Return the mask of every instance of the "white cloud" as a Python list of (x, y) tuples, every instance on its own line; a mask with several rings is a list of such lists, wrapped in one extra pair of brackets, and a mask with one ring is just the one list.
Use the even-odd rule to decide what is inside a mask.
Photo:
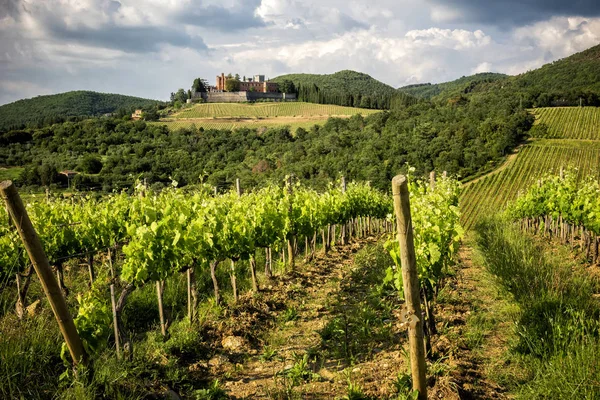
[(471, 74), (483, 73), (486, 72), (492, 72), (492, 64), (488, 62), (482, 62), (473, 69), (471, 70)]
[(514, 38), (517, 42), (530, 47), (536, 51), (549, 52), (550, 54), (548, 58), (552, 59), (561, 58), (586, 49), (600, 43), (600, 18), (560, 17), (516, 29), (514, 33)]

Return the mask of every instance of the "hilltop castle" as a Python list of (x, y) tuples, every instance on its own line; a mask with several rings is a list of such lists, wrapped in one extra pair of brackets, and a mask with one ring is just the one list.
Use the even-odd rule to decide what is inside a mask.
[(229, 75), (223, 74), (216, 76), (216, 85), (209, 87), (207, 92), (196, 92), (192, 93), (192, 98), (187, 102), (202, 101), (213, 103), (251, 102), (260, 101), (296, 101), (296, 93), (280, 93), (278, 84), (265, 79), (265, 75), (256, 75), (251, 78), (247, 78), (240, 79), (235, 91), (227, 91), (227, 82), (231, 79), (236, 79)]
[[(252, 78), (244, 79), (240, 81), (239, 90), (241, 92), (249, 92), (272, 93), (278, 93), (278, 84), (274, 82), (266, 81), (264, 75), (256, 75)], [(223, 73), (221, 75), (216, 77), (216, 83), (215, 90), (219, 92), (225, 91), (227, 81), (232, 78), (230, 78)]]

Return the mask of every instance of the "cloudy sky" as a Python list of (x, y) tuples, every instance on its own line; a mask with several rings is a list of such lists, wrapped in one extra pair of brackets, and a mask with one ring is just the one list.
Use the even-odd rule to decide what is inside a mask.
[(517, 74), (600, 43), (600, 0), (236, 0), (0, 0), (0, 104), (34, 96), (80, 89), (126, 94), (165, 100), (178, 87), (188, 88), (195, 77), (205, 77), (212, 83), (219, 72), (237, 72), (241, 75), (265, 74), (270, 77), (293, 72), (330, 73), (343, 69), (359, 70), (395, 87), (413, 83), (448, 81), (472, 73), (489, 71)]

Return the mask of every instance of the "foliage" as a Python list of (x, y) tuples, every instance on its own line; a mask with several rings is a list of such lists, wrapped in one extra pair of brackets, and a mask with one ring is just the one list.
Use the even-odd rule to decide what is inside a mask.
[(401, 108), (407, 105), (414, 104), (416, 99), (403, 93), (398, 92), (390, 86), (378, 81), (366, 74), (345, 70), (329, 75), (303, 74), (291, 74), (278, 77), (271, 81), (281, 84), (291, 81), (296, 89), (298, 100), (307, 102), (378, 109), (388, 109), (397, 107)]
[(568, 350), (572, 344), (585, 342), (586, 338), (598, 337), (600, 309), (593, 297), (593, 284), (584, 271), (576, 269), (558, 259), (552, 259), (545, 254), (545, 249), (521, 232), (517, 227), (499, 219), (488, 219), (477, 225), (477, 244), (485, 258), (487, 269), (497, 277), (500, 284), (512, 297), (522, 310), (517, 317), (517, 331), (520, 340), (515, 350), (520, 352), (544, 359)]
[(225, 84), (225, 90), (228, 92), (234, 92), (239, 91), (240, 87), (240, 82), (239, 78), (227, 78)]
[(119, 111), (119, 115), (131, 114), (134, 108), (152, 107), (160, 103), (158, 101), (129, 96), (83, 91), (74, 91), (54, 95), (40, 96), (29, 99), (21, 100), (8, 104), (0, 106), (0, 132), (28, 127), (39, 127), (71, 120), (75, 120), (82, 117), (100, 116), (107, 113), (113, 113)]
[(582, 181), (578, 181), (576, 171), (567, 170), (563, 179), (557, 176), (549, 176), (541, 180), (539, 184), (531, 186), (529, 190), (518, 198), (508, 209), (509, 215), (515, 219), (550, 216), (556, 221), (560, 216), (563, 221), (575, 226), (582, 226), (596, 234), (600, 234), (600, 202), (598, 198), (600, 186), (595, 179), (589, 179)]
[(398, 89), (401, 92), (420, 98), (430, 99), (443, 94), (444, 97), (448, 97), (448, 95), (455, 95), (461, 93), (468, 93), (473, 90), (474, 87), (482, 83), (506, 79), (508, 76), (504, 74), (494, 73), (480, 73), (469, 76), (464, 76), (453, 81), (436, 84), (427, 83), (423, 84), (417, 84), (405, 86)]
[[(424, 174), (434, 169), (464, 176), (469, 176), (486, 167), (490, 161), (497, 160), (518, 143), (531, 126), (533, 119), (525, 112), (513, 108), (512, 104), (477, 98), (462, 106), (451, 107), (420, 104), (401, 111), (377, 113), (367, 117), (355, 116), (346, 119), (332, 118), (323, 126), (297, 130), (295, 135), (284, 127), (263, 131), (246, 129), (230, 130), (199, 130), (193, 127), (171, 133), (166, 127), (150, 125), (142, 121), (131, 122), (103, 119), (61, 124), (31, 132), (32, 140), (0, 147), (0, 165), (29, 167), (21, 179), (24, 185), (41, 185), (39, 173), (30, 173), (45, 163), (53, 163), (57, 169), (75, 169), (74, 159), (88, 154), (101, 155), (104, 166), (98, 177), (84, 177), (79, 187), (100, 187), (107, 191), (132, 186), (136, 178), (141, 176), (151, 182), (170, 183), (170, 176), (182, 185), (198, 183), (201, 177), (210, 184), (221, 187), (232, 184), (237, 176), (247, 188), (274, 179), (279, 180), (292, 173), (321, 187), (342, 175), (350, 179), (371, 181), (374, 187), (388, 190), (390, 177), (405, 169), (407, 162), (417, 168), (417, 174)], [(267, 168), (254, 169), (259, 164)]]
[[(413, 181), (409, 179), (409, 187), (415, 251), (418, 275), (421, 286), (430, 294), (438, 287), (440, 280), (447, 274), (449, 266), (453, 264), (463, 232), (462, 228), (459, 223), (458, 197), (460, 189), (458, 182), (448, 178), (436, 178), (434, 190), (423, 181)], [(386, 243), (386, 247), (395, 262), (395, 268), (389, 268), (384, 283), (393, 283), (402, 298), (403, 296), (403, 286), (399, 246), (398, 241), (394, 238)]]
[(100, 157), (89, 154), (84, 156), (77, 167), (83, 172), (91, 174), (95, 174), (99, 173), (102, 169), (102, 162)]

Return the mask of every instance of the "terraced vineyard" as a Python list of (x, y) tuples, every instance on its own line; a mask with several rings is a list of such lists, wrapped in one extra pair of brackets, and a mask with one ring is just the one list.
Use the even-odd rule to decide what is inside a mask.
[(591, 140), (600, 140), (600, 108), (594, 107), (556, 107), (552, 108), (542, 108), (530, 110), (536, 117), (536, 123), (540, 124), (543, 123), (548, 127), (548, 138), (582, 139)]
[(349, 116), (357, 114), (367, 115), (373, 113), (380, 112), (380, 110), (365, 109), (324, 104), (318, 104), (299, 102), (282, 102), (274, 103), (221, 103), (199, 104), (172, 115), (172, 118), (181, 118), (185, 119), (198, 118), (251, 118), (260, 117), (267, 118), (280, 117), (343, 116)]

